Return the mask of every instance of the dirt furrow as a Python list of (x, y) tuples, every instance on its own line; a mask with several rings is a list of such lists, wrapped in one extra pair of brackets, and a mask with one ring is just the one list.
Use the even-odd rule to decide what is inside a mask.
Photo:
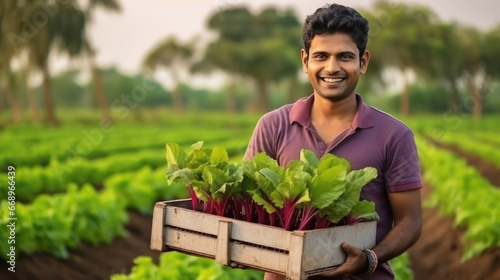
[(151, 255), (157, 262), (159, 254), (154, 252), (149, 249), (152, 215), (143, 216), (135, 212), (129, 213), (130, 221), (126, 227), (128, 234), (126, 238), (117, 238), (110, 244), (103, 244), (96, 246), (86, 243), (76, 250), (72, 250), (68, 259), (63, 260), (46, 253), (37, 253), (28, 255), (24, 254), (19, 255), (16, 265), (16, 271), (14, 274), (6, 269), (10, 266), (5, 262), (0, 262), (0, 279), (18, 280), (69, 280), (110, 279), (110, 275), (117, 273), (130, 273), (134, 258), (139, 255)]

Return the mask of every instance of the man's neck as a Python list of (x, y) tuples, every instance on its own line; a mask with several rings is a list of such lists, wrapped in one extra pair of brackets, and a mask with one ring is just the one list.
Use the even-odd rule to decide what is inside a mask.
[(333, 102), (329, 100), (321, 98), (315, 93), (315, 94), (311, 112), (311, 121), (314, 123), (343, 123), (347, 122), (352, 123), (356, 114), (358, 105), (357, 102), (356, 95), (354, 94), (343, 100), (337, 102)]

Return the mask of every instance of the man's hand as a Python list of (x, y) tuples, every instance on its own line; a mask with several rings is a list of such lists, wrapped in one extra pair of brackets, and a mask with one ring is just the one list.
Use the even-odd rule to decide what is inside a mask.
[(345, 242), (343, 242), (341, 246), (342, 249), (347, 255), (346, 261), (336, 269), (334, 271), (326, 272), (320, 275), (326, 277), (336, 277), (340, 276), (345, 277), (350, 276), (356, 274), (363, 273), (366, 268), (368, 260), (365, 253), (361, 250), (357, 248), (352, 246)]

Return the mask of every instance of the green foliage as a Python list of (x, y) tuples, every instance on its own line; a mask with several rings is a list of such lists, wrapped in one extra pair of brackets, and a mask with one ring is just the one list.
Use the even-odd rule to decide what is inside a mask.
[(467, 226), (464, 238), (466, 246), (463, 255), (464, 260), (469, 259), (492, 247), (500, 247), (500, 210), (497, 206), (500, 199), (500, 190), (487, 181), (475, 168), (468, 166), (465, 160), (458, 157), (452, 153), (438, 148), (417, 137), (417, 143), (419, 147), (419, 156), (425, 170), (424, 179), (433, 186), (431, 197), (426, 201), (426, 205), (434, 207), (439, 206), (440, 214), (453, 216), (455, 226)]
[(437, 139), (440, 142), (451, 144), (459, 148), (464, 151), (477, 155), (486, 161), (491, 163), (500, 168), (500, 151), (498, 148), (498, 146), (493, 143), (485, 143), (478, 141), (478, 139), (471, 138), (469, 134), (462, 132), (447, 132)]
[[(43, 251), (51, 253), (58, 257), (67, 257), (67, 248), (76, 248), (81, 241), (86, 241), (96, 245), (103, 242), (110, 243), (113, 237), (125, 235), (124, 225), (127, 221), (125, 209), (126, 205), (124, 201), (120, 200), (116, 193), (111, 191), (105, 191), (101, 193), (96, 192), (91, 186), (87, 185), (78, 190), (76, 186), (70, 185), (66, 194), (60, 194), (52, 196), (40, 195), (30, 204), (16, 203), (16, 217), (18, 222), (16, 226), (16, 249), (22, 252), (30, 253)], [(9, 215), (7, 205), (7, 200), (2, 200), (0, 204), (0, 224), (3, 230), (7, 228)], [(0, 244), (0, 251), (4, 257), (8, 252), (8, 243)]]
[(390, 263), (393, 271), (395, 275), (395, 279), (400, 280), (413, 280), (414, 276), (413, 272), (410, 267), (410, 259), (408, 253), (405, 253), (391, 260)]
[(300, 68), (301, 62), (298, 54), (301, 47), (301, 28), (293, 10), (288, 10), (281, 12), (273, 8), (264, 9), (257, 15), (251, 14), (246, 8), (232, 7), (217, 12), (208, 20), (208, 27), (219, 34), (219, 38), (208, 45), (202, 64), (210, 65), (214, 68), (218, 68), (235, 75), (240, 75), (248, 77), (254, 80), (259, 88), (259, 102), (264, 107), (259, 110), (268, 110), (270, 105), (267, 89), (267, 83), (286, 78), (295, 79)]
[[(361, 189), (377, 176), (377, 170), (371, 167), (350, 171), (350, 165), (347, 161), (332, 154), (327, 154), (319, 160), (313, 152), (306, 150), (301, 151), (300, 160), (293, 161), (286, 167), (279, 166), (275, 160), (269, 157), (264, 153), (258, 153), (252, 160), (246, 161), (239, 165), (228, 163), (228, 156), (224, 148), (205, 149), (202, 142), (197, 142), (191, 146), (191, 150), (187, 154), (177, 143), (166, 143), (166, 158), (168, 166), (166, 172), (166, 176), (169, 184), (176, 182), (183, 184), (195, 193), (197, 198), (205, 202), (213, 201), (225, 203), (229, 198), (236, 199), (247, 196), (252, 197), (255, 202), (265, 208), (269, 214), (277, 213), (285, 230), (295, 230), (299, 226), (294, 224), (293, 217), (298, 214), (298, 210), (307, 205), (314, 207), (322, 216), (326, 216), (332, 223), (337, 223), (354, 209), (353, 215), (362, 220), (377, 220), (378, 216), (374, 211), (374, 205), (367, 202), (358, 205)], [(225, 209), (215, 209), (218, 215), (225, 215)]]
[[(171, 129), (159, 130), (157, 126), (131, 125), (126, 125), (102, 129), (98, 127), (81, 127), (67, 128), (63, 130), (46, 132), (47, 129), (42, 127), (38, 128), (34, 127), (25, 130), (15, 128), (11, 131), (4, 131), (0, 137), (0, 143), (8, 143), (9, 149), (0, 154), (0, 168), (4, 168), (10, 164), (21, 166), (48, 165), (52, 159), (56, 159), (64, 165), (68, 162), (77, 162), (81, 159), (92, 159), (113, 154), (118, 154), (136, 151), (140, 149), (163, 149), (165, 141), (171, 141), (186, 145), (195, 141), (200, 138), (205, 139), (206, 144), (217, 143), (223, 143), (223, 141), (230, 141), (235, 132), (242, 132), (250, 136), (253, 123), (235, 123), (233, 128), (229, 129), (223, 128), (218, 129), (205, 127), (206, 123), (212, 120), (193, 120), (189, 120), (170, 126)], [(33, 133), (47, 134), (46, 141), (39, 141)], [(134, 137), (133, 143), (124, 140), (130, 137)], [(58, 139), (50, 140), (50, 135), (54, 136)], [(26, 133), (25, 138), (19, 133)], [(63, 169), (67, 166), (59, 166)], [(54, 149), (55, 145), (59, 149)]]
[(484, 38), (481, 43), (482, 43), (482, 62), (486, 64), (486, 72), (498, 78), (500, 77), (500, 63), (497, 46), (500, 46), (500, 24), (490, 30), (485, 34)]
[(160, 257), (160, 261), (159, 266), (155, 265), (151, 257), (147, 256), (140, 256), (134, 259), (135, 266), (132, 268), (132, 272), (128, 275), (122, 274), (115, 274), (111, 276), (111, 280), (153, 280), (157, 279), (168, 280), (188, 279), (197, 280), (230, 280), (234, 279), (243, 280), (257, 280), (263, 278), (263, 273), (258, 271), (250, 270), (233, 269), (221, 265), (210, 259), (200, 258), (175, 252), (163, 253)]

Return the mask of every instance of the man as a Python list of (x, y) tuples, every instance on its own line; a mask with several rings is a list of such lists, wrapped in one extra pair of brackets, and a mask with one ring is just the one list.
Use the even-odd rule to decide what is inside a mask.
[[(408, 127), (394, 118), (365, 104), (361, 96), (354, 91), (361, 75), (367, 71), (370, 54), (366, 49), (369, 26), (366, 19), (353, 9), (334, 4), (319, 9), (306, 19), (303, 30), (304, 47), (301, 51), (302, 66), (314, 89), (314, 94), (266, 114), (258, 122), (245, 155), (245, 159), (251, 159), (257, 152), (264, 152), (277, 160), (280, 165), (285, 166), (292, 160), (299, 159), (300, 149), (308, 149), (313, 151), (320, 157), (329, 152), (346, 159), (351, 163), (352, 169), (359, 169), (369, 166), (375, 167), (378, 171), (378, 177), (362, 189), (361, 198), (375, 202), (380, 218), (377, 225), (377, 245), (370, 250), (363, 251), (343, 242), (342, 248), (347, 254), (346, 262), (333, 271), (325, 273), (316, 279), (395, 279), (388, 261), (404, 252), (419, 239), (421, 228), (421, 212), (420, 189), (422, 187), (417, 152), (413, 135)], [(265, 279), (285, 279), (284, 276), (266, 273)]]

